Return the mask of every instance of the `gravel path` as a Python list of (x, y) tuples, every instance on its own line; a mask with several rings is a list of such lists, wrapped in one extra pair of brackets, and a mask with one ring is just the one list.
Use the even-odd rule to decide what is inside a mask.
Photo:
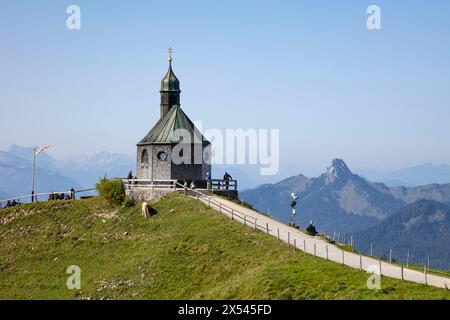
[(426, 284), (441, 288), (450, 288), (450, 279), (443, 277), (425, 273), (410, 269), (401, 267), (387, 262), (380, 262), (379, 260), (346, 251), (319, 238), (313, 237), (262, 214), (217, 196), (200, 197), (200, 200), (229, 217), (252, 228), (257, 228), (281, 240), (298, 249), (317, 256), (323, 258), (343, 264), (356, 269), (361, 269), (367, 271), (370, 266), (372, 272), (379, 272), (381, 265), (381, 275), (393, 278), (400, 279), (421, 284)]

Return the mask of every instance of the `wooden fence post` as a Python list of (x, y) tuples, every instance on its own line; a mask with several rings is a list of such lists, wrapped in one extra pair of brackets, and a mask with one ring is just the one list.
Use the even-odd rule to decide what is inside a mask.
[(290, 232), (288, 232), (288, 244), (290, 247)]
[(269, 234), (269, 225), (270, 224), (266, 223), (267, 234)]
[(344, 258), (345, 253), (343, 249), (342, 252), (342, 264), (345, 264), (345, 256)]
[(257, 230), (257, 218), (255, 218), (255, 230)]
[(428, 285), (427, 272), (427, 268), (428, 267), (424, 266), (424, 272), (425, 280), (425, 284)]
[(296, 240), (294, 237), (294, 250), (297, 250)]
[(245, 214), (244, 216), (244, 223), (245, 227), (247, 224), (246, 221), (247, 223), (246, 219), (247, 221), (246, 216)]
[(406, 266), (409, 267), (410, 254), (410, 250), (408, 250), (407, 255), (407, 259)]
[(326, 247), (326, 259), (329, 260), (328, 246), (327, 244)]
[(304, 252), (307, 253), (306, 248), (306, 240), (303, 240), (304, 248)]
[(279, 228), (277, 228), (277, 237), (279, 241), (280, 239), (280, 235)]
[(382, 274), (382, 263), (381, 259), (379, 259), (379, 263), (380, 277)]
[(360, 270), (363, 270), (362, 257), (361, 253), (360, 256)]
[(401, 269), (401, 280), (404, 280), (404, 268), (402, 264)]
[(317, 256), (316, 249), (316, 242), (314, 242), (314, 256)]
[(234, 211), (232, 208), (231, 213), (231, 217), (233, 221), (234, 219)]

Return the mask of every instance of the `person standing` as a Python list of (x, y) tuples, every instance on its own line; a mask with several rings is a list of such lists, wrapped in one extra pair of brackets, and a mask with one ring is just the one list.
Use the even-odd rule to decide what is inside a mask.
[(130, 180), (133, 180), (133, 175), (131, 170), (130, 170), (127, 176), (128, 182), (128, 188), (130, 188)]
[(210, 172), (207, 172), (206, 175), (207, 186), (207, 190), (210, 190), (211, 188), (211, 176)]
[(187, 180), (184, 180), (183, 186), (184, 188), (184, 192), (186, 196), (187, 193), (188, 184)]
[(224, 181), (225, 179), (225, 187), (226, 185), (225, 189), (228, 190), (229, 188), (229, 181), (232, 180), (232, 176), (227, 172), (226, 171), (223, 179)]

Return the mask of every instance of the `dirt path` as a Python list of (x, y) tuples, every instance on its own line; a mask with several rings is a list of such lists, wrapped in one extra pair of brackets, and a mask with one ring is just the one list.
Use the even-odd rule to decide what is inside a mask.
[(430, 274), (425, 275), (425, 273), (410, 269), (405, 268), (386, 262), (381, 262), (376, 259), (345, 251), (317, 237), (313, 237), (262, 214), (217, 196), (212, 196), (208, 198), (200, 197), (200, 200), (229, 217), (250, 227), (257, 228), (303, 251), (339, 263), (344, 264), (350, 267), (367, 271), (369, 267), (374, 271), (379, 272), (381, 265), (381, 275), (393, 278), (400, 279), (421, 284), (426, 284), (441, 288), (450, 288), (450, 279)]

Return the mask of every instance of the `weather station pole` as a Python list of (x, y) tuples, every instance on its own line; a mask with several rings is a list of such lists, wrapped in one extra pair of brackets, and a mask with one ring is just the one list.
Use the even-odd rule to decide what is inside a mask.
[(295, 193), (292, 193), (291, 196), (292, 200), (290, 205), (292, 210), (289, 225), (296, 227), (296, 223), (295, 219), (296, 213), (296, 209), (298, 197)]

